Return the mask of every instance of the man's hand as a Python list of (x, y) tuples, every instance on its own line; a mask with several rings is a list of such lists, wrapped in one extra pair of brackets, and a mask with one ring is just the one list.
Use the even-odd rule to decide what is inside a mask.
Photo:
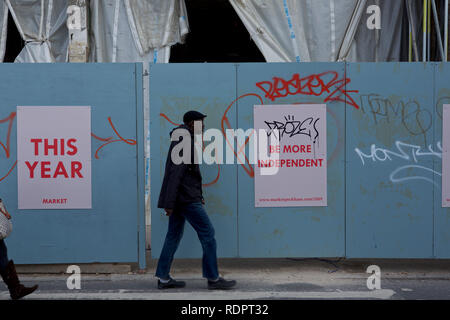
[(169, 216), (173, 213), (173, 209), (166, 209), (168, 208), (164, 209), (166, 213), (166, 216)]
[(204, 205), (205, 205), (205, 201), (202, 197), (201, 203)]

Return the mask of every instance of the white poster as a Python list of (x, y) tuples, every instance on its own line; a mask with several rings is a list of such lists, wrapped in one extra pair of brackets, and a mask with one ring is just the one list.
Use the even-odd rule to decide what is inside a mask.
[(450, 104), (443, 104), (443, 122), (442, 145), (442, 207), (450, 207), (450, 153), (449, 155), (450, 147)]
[[(323, 206), (327, 206), (327, 152), (326, 129), (326, 105), (318, 104), (316, 105), (260, 105), (254, 106), (254, 127), (258, 133), (263, 128), (267, 133), (268, 159), (256, 158), (255, 173), (255, 207), (262, 207)], [(266, 172), (268, 168), (275, 170), (272, 172)], [(262, 149), (258, 142), (258, 150)]]
[(18, 205), (19, 209), (88, 209), (92, 208), (91, 187), (91, 115), (89, 106), (72, 107), (17, 106), (17, 113)]

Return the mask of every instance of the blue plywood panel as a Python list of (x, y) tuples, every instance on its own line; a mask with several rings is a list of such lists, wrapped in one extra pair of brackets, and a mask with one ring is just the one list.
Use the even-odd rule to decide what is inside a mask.
[(418, 63), (360, 63), (347, 65), (347, 74), (354, 88), (358, 90), (360, 109), (346, 109), (347, 155), (347, 196), (346, 239), (347, 257), (352, 258), (428, 258), (433, 257), (433, 186), (435, 182), (434, 166), (435, 154), (427, 154), (429, 146), (436, 151), (433, 132), (433, 65)]
[[(16, 106), (52, 106), (77, 106), (84, 105), (91, 106), (92, 150), (92, 210), (17, 210), (17, 171), (14, 167), (17, 152), (16, 147), (16, 122), (14, 118), (8, 140), (8, 121), (0, 123), (0, 142), (9, 143), (9, 155), (0, 147), (0, 194), (7, 202), (9, 209), (13, 213), (14, 232), (7, 240), (10, 256), (18, 263), (76, 263), (99, 262), (135, 262), (143, 260), (142, 253), (138, 255), (138, 249), (145, 245), (143, 237), (137, 238), (144, 214), (143, 199), (138, 186), (144, 175), (138, 173), (143, 164), (138, 154), (143, 154), (142, 133), (142, 101), (136, 97), (142, 91), (141, 72), (141, 65), (129, 64), (0, 64), (0, 119), (4, 119), (16, 112)], [(137, 143), (127, 143), (120, 138), (131, 139)], [(11, 173), (6, 176), (12, 167)]]
[[(442, 208), (442, 191), (441, 187), (442, 183), (442, 179), (439, 175), (442, 171), (442, 159), (436, 157), (434, 160), (434, 170), (439, 174), (435, 174), (434, 198), (434, 253), (437, 258), (450, 258), (450, 208)], [(433, 109), (433, 119), (435, 131), (434, 140), (434, 146), (442, 142), (442, 127), (443, 121), (442, 116), (443, 104), (450, 104), (450, 64), (446, 63), (435, 64), (435, 85)], [(437, 153), (442, 153), (441, 149), (437, 148)]]
[[(152, 257), (159, 257), (167, 229), (168, 218), (164, 215), (163, 210), (157, 208), (157, 204), (170, 140), (169, 133), (175, 126), (167, 120), (176, 123), (182, 123), (182, 116), (186, 111), (194, 109), (207, 114), (205, 121), (206, 129), (213, 128), (220, 129), (224, 113), (231, 101), (235, 100), (236, 90), (236, 74), (234, 65), (228, 64), (172, 64), (160, 65), (150, 65), (150, 127), (151, 165), (150, 172), (151, 176), (152, 248)], [(215, 228), (218, 248), (218, 257), (237, 257), (237, 187), (236, 166), (230, 165), (210, 165), (202, 164), (201, 169), (205, 186), (203, 190), (206, 202), (206, 209)], [(194, 231), (190, 225), (186, 223), (185, 232), (179, 248), (175, 257), (202, 257), (202, 252), (200, 244)], [(234, 110), (226, 114), (232, 126), (236, 125), (236, 114)]]
[[(450, 103), (448, 65), (413, 63), (369, 63), (355, 64), (323, 63), (299, 64), (294, 63), (272, 64), (233, 64), (156, 65), (151, 68), (152, 241), (153, 257), (158, 257), (167, 227), (167, 218), (156, 208), (168, 145), (168, 133), (174, 127), (161, 113), (177, 123), (187, 109), (197, 109), (208, 113), (208, 126), (220, 128), (224, 119), (229, 120), (229, 127), (245, 129), (253, 127), (253, 104), (327, 103), (328, 195), (328, 207), (266, 208), (254, 208), (254, 182), (250, 165), (221, 165), (218, 181), (218, 166), (202, 166), (207, 182), (214, 181), (213, 186), (206, 187), (207, 207), (218, 233), (219, 257), (318, 257), (345, 256), (351, 258), (449, 258), (449, 211), (440, 207), (441, 162), (440, 144), (442, 132), (441, 113), (443, 103)], [(191, 228), (187, 226), (187, 232), (177, 257), (201, 257), (201, 248)]]
[(254, 179), (248, 166), (246, 171), (242, 166), (238, 166), (239, 257), (336, 257), (345, 255), (345, 183), (344, 166), (345, 144), (345, 105), (346, 95), (337, 89), (345, 84), (344, 63), (310, 63), (306, 64), (290, 63), (276, 63), (266, 64), (255, 63), (238, 65), (238, 95), (239, 99), (233, 108), (238, 110), (237, 127), (246, 130), (253, 127), (253, 104), (280, 104), (313, 103), (327, 103), (328, 207), (255, 208), (254, 200)]

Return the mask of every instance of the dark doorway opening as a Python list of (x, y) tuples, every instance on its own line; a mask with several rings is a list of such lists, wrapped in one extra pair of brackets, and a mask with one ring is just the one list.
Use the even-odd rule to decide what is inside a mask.
[(185, 43), (176, 45), (171, 48), (171, 53), (170, 62), (265, 62), (265, 59), (256, 45), (251, 38), (248, 32), (228, 0), (186, 0), (186, 5), (190, 30), (186, 37)]
[(12, 17), (11, 12), (8, 15), (7, 33), (6, 48), (5, 53), (4, 62), (14, 62), (16, 58), (22, 50), (25, 44), (18, 30)]

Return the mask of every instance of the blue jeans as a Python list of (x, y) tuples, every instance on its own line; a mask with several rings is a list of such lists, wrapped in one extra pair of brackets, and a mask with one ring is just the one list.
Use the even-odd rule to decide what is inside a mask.
[(202, 265), (203, 277), (211, 280), (219, 278), (218, 271), (216, 249), (215, 231), (205, 210), (201, 203), (192, 203), (175, 208), (173, 213), (170, 215), (168, 229), (163, 248), (161, 252), (156, 271), (156, 276), (161, 279), (168, 279), (173, 258), (183, 235), (185, 220), (189, 222), (196, 232), (201, 243), (203, 251)]
[(8, 259), (7, 252), (7, 248), (5, 244), (3, 239), (1, 240), (0, 241), (0, 271), (2, 271), (6, 268), (9, 261)]

